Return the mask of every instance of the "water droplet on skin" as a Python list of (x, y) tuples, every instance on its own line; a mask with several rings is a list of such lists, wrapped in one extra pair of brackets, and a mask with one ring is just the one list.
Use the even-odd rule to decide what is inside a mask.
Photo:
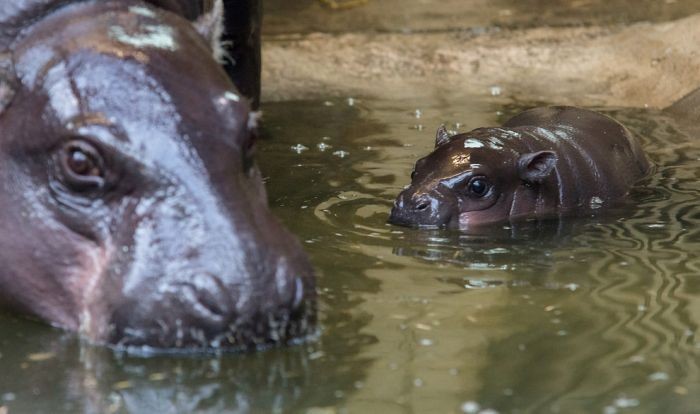
[(501, 87), (497, 86), (492, 86), (490, 89), (490, 94), (493, 96), (500, 96), (502, 92), (502, 91)]
[(350, 155), (349, 152), (341, 150), (337, 151), (336, 151), (332, 154), (340, 158), (345, 158)]
[(334, 106), (334, 103), (330, 101), (325, 101), (323, 104), (325, 105), (323, 106), (330, 107)]
[(419, 378), (415, 378), (413, 382), (415, 387), (422, 387), (424, 384), (423, 380)]
[(298, 154), (300, 154), (303, 152), (308, 150), (309, 148), (301, 144), (297, 144), (293, 146), (292, 145), (291, 149)]
[(414, 112), (414, 115), (416, 119), (420, 119), (422, 116), (422, 111), (420, 109), (416, 109)]
[(327, 150), (327, 149), (331, 149), (332, 147), (331, 145), (324, 143), (319, 143), (318, 145), (317, 143), (317, 148), (321, 151), (323, 152)]
[(350, 96), (347, 100), (348, 107), (349, 106), (354, 106), (355, 104), (355, 99), (351, 97)]
[(424, 338), (419, 340), (419, 344), (422, 346), (427, 347), (434, 345), (434, 344), (433, 340), (426, 338)]

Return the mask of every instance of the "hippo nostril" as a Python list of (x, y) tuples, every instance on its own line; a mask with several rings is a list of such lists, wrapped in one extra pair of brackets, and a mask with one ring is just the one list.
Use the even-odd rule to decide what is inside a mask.
[(177, 295), (184, 301), (190, 312), (194, 312), (201, 317), (213, 322), (220, 321), (224, 321), (229, 315), (232, 309), (228, 300), (227, 290), (219, 278), (205, 273), (192, 276), (189, 281), (178, 283), (176, 290)]

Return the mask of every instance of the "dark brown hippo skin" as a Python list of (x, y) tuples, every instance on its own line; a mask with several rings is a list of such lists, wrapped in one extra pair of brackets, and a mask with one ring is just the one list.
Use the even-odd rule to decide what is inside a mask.
[(24, 0), (0, 3), (0, 305), (82, 334), (89, 341), (134, 350), (187, 350), (256, 349), (263, 346), (288, 343), (315, 331), (315, 292), (313, 272), (298, 242), (270, 213), (260, 173), (252, 158), (255, 115), (212, 55), (211, 38), (218, 24), (213, 14), (202, 15), (194, 24), (179, 15), (139, 0), (60, 1)]
[[(225, 52), (219, 59), (240, 93), (251, 101), (251, 107), (256, 110), (259, 106), (261, 87), (261, 38), (262, 16), (262, 0), (223, 0), (223, 10), (224, 18), (219, 29)], [(216, 3), (214, 0), (145, 0), (162, 9), (176, 13), (192, 21), (211, 11)]]
[(440, 226), (457, 227), (467, 230), (488, 224), (520, 219), (567, 214), (601, 207), (623, 198), (634, 184), (650, 171), (651, 166), (640, 146), (624, 126), (604, 115), (588, 110), (572, 107), (543, 107), (526, 111), (512, 118), (499, 128), (480, 128), (470, 132), (450, 137), (444, 128), (438, 130), (435, 151), (416, 163), (411, 183), (397, 198), (389, 220), (393, 224), (412, 226)]

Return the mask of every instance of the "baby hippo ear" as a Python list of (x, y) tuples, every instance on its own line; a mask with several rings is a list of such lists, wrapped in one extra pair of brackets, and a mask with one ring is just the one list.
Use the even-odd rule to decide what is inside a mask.
[(435, 147), (436, 148), (446, 143), (450, 140), (450, 136), (445, 126), (446, 125), (441, 125), (438, 129), (436, 134)]
[(222, 62), (225, 57), (225, 51), (221, 41), (221, 37), (224, 29), (224, 13), (223, 0), (211, 0), (205, 3), (211, 3), (211, 7), (209, 11), (202, 15), (193, 23), (196, 29), (206, 40), (211, 46), (214, 56), (217, 61)]
[(529, 182), (540, 182), (549, 176), (554, 169), (558, 158), (555, 152), (551, 151), (538, 151), (540, 152), (527, 153), (520, 156), (517, 167), (520, 178)]

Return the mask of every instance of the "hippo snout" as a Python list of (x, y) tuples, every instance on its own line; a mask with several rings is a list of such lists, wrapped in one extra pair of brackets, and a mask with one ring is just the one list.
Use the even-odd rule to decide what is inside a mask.
[(397, 198), (392, 209), (389, 222), (393, 224), (407, 226), (443, 226), (448, 224), (452, 219), (452, 210), (450, 201), (440, 194), (435, 192), (425, 192), (415, 191), (409, 188), (401, 193)]
[(145, 300), (125, 302), (112, 316), (110, 337), (107, 342), (120, 349), (143, 350), (151, 349), (166, 350), (211, 349), (246, 350), (275, 345), (312, 334), (315, 327), (315, 292), (311, 267), (304, 261), (289, 263), (289, 258), (283, 258), (259, 275), (259, 284), (254, 281), (240, 283), (242, 279), (239, 275), (219, 275), (203, 272), (174, 283), (164, 283), (154, 295)]

